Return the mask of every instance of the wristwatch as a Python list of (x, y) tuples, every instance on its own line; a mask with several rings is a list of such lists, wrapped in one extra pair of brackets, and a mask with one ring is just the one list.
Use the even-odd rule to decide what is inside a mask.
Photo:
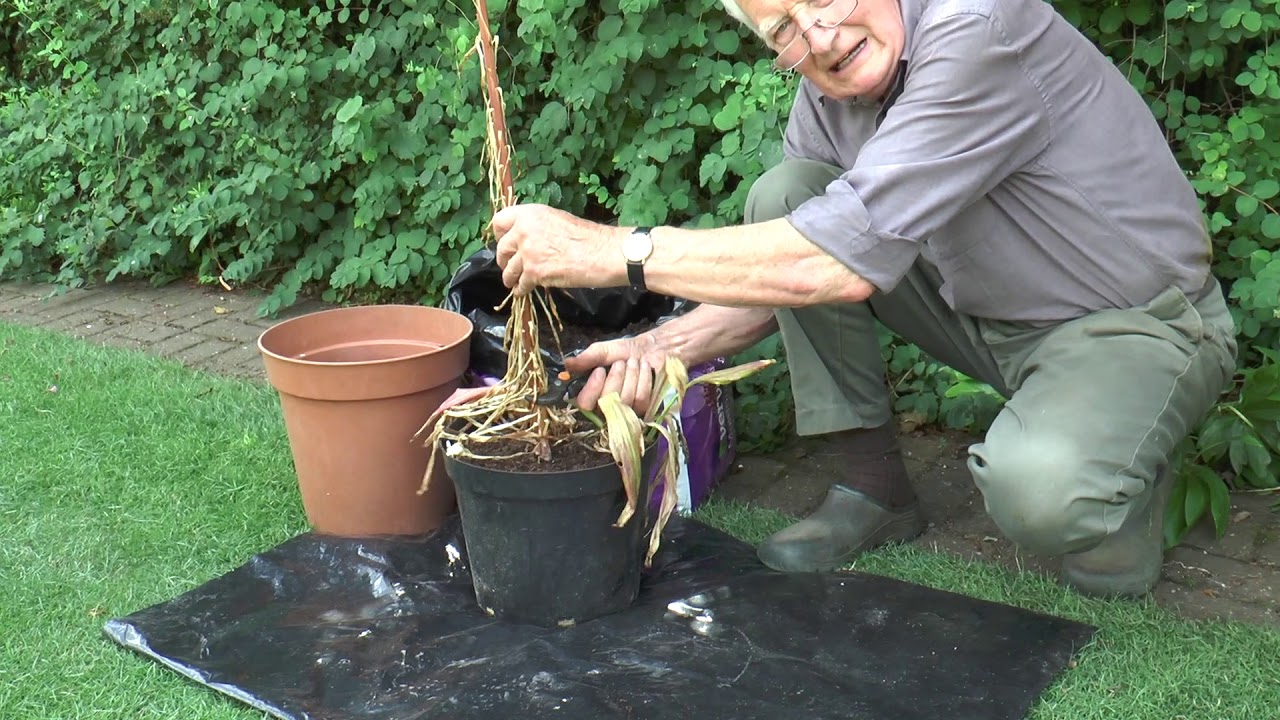
[(622, 245), (622, 253), (627, 265), (627, 273), (630, 286), (635, 290), (642, 292), (646, 290), (644, 275), (644, 264), (653, 253), (653, 242), (650, 234), (652, 227), (637, 227), (628, 234)]

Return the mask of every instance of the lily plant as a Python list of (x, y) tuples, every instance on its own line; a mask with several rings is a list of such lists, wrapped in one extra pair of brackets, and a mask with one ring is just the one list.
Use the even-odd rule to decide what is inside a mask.
[[(541, 290), (521, 296), (510, 295), (498, 309), (510, 308), (504, 344), (508, 359), (505, 376), (494, 386), (456, 390), (431, 416), (416, 434), (431, 451), (420, 493), (425, 493), (441, 448), (452, 457), (479, 459), (508, 459), (530, 454), (543, 461), (550, 460), (557, 448), (574, 442), (609, 454), (620, 469), (627, 504), (614, 524), (620, 528), (631, 520), (648, 497), (643, 497), (643, 458), (651, 445), (664, 438), (668, 449), (656, 479), (663, 489), (658, 514), (652, 527), (645, 562), (648, 566), (659, 546), (661, 533), (676, 505), (680, 454), (688, 451), (678, 420), (685, 393), (696, 384), (730, 384), (775, 363), (771, 360), (761, 360), (689, 378), (687, 369), (680, 360), (669, 357), (656, 382), (643, 418), (614, 392), (599, 398), (600, 416), (583, 410), (574, 404), (540, 405), (536, 399), (547, 391), (548, 380), (539, 337), (540, 318), (555, 334), (562, 326), (549, 291)], [(496, 211), (515, 203), (510, 163), (511, 154), (495, 62), (497, 43), (490, 33), (486, 0), (475, 0), (479, 30), (475, 50), (480, 56), (488, 123), (487, 155), (492, 205)], [(489, 448), (500, 442), (505, 454), (497, 454)]]

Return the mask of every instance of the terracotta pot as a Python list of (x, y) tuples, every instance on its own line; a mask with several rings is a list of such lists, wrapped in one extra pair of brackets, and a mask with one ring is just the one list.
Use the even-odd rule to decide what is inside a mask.
[(423, 534), (437, 528), (443, 518), (454, 510), (455, 497), (452, 485), (439, 465), (434, 471), (428, 494), (417, 495), (428, 461), (428, 450), (413, 437), (435, 410), (457, 388), (468, 365), (472, 322), (460, 314), (426, 306), (384, 305), (327, 310), (284, 321), (263, 332), (258, 342), (269, 380), (278, 392), (307, 520), (317, 532), (350, 537)]

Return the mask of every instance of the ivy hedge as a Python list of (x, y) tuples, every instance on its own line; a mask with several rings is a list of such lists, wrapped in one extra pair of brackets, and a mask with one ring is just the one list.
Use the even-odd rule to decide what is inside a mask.
[[(330, 301), (438, 301), (454, 267), (483, 243), (489, 203), (482, 152), (486, 134), (471, 3), (423, 0), (0, 0), (0, 278), (26, 277), (70, 286), (131, 275), (163, 282), (180, 277), (271, 289), (262, 311), (271, 314), (312, 290)], [(749, 183), (778, 158), (794, 78), (774, 72), (760, 44), (711, 0), (491, 0), (521, 199), (551, 203), (588, 217), (641, 224), (714, 225), (740, 219)], [(1187, 451), (1204, 473), (1182, 484), (1188, 518), (1224, 513), (1218, 469), (1238, 485), (1274, 486), (1280, 455), (1280, 373), (1262, 351), (1280, 347), (1280, 9), (1276, 0), (1057, 0), (1056, 8), (1100, 46), (1144, 95), (1201, 198), (1243, 344), (1242, 391), (1228, 397)], [(897, 341), (884, 343), (901, 412), (958, 426), (981, 426), (999, 400)], [(746, 386), (743, 401), (761, 408), (785, 407), (785, 372), (781, 369)], [(782, 435), (785, 412), (748, 433), (763, 444)]]

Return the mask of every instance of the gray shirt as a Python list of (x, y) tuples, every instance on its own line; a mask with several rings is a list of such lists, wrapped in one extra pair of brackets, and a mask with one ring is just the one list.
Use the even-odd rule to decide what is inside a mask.
[(1198, 200), (1146, 104), (1113, 64), (1048, 5), (1036, 0), (901, 0), (906, 40), (896, 87), (884, 104), (862, 99), (834, 101), (803, 80), (785, 136), (786, 155), (822, 161), (848, 170), (821, 195), (801, 205), (788, 219), (800, 233), (884, 292), (892, 289), (921, 253), (943, 277), (942, 296), (955, 310), (978, 317), (1038, 323), (1074, 318), (1099, 309), (1139, 306), (1173, 284), (1195, 299), (1208, 280), (1211, 246)]

